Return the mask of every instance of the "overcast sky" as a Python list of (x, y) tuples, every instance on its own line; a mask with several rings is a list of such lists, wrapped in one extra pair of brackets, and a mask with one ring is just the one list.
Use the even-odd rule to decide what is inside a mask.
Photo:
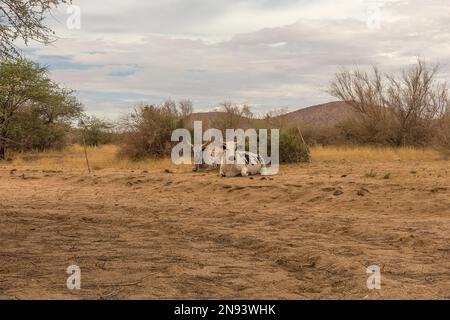
[(81, 8), (81, 29), (67, 29), (66, 21), (70, 15), (64, 6), (55, 11), (49, 23), (54, 27), (59, 38), (53, 45), (45, 47), (34, 43), (26, 52), (27, 56), (49, 66), (54, 79), (77, 91), (88, 112), (102, 117), (113, 118), (125, 112), (137, 102), (145, 101), (157, 103), (167, 99), (191, 98), (197, 111), (211, 110), (224, 100), (253, 105), (256, 113), (279, 107), (287, 107), (292, 110), (333, 100), (325, 91), (335, 71), (341, 66), (366, 66), (377, 63), (383, 70), (394, 71), (409, 65), (421, 57), (431, 63), (440, 62), (442, 66), (442, 77), (448, 79), (450, 51), (450, 4), (448, 0), (367, 1), (363, 0), (129, 0), (74, 0), (73, 4)]

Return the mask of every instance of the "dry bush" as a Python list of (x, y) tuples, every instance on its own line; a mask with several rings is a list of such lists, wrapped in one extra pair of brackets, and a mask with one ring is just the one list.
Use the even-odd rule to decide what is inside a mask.
[(288, 112), (288, 108), (284, 107), (280, 108), (278, 108), (267, 112), (264, 116), (263, 118), (263, 122), (267, 125), (273, 128), (277, 128), (281, 129), (286, 127), (287, 125), (288, 120), (285, 116)]
[(423, 62), (419, 60), (417, 64), (406, 70), (399, 76), (383, 74), (374, 66), (372, 74), (358, 70), (351, 71), (344, 69), (337, 73), (330, 86), (329, 92), (334, 96), (351, 105), (359, 116), (352, 121), (345, 123), (342, 127), (344, 137), (358, 143), (369, 143), (398, 146), (426, 146), (433, 142), (433, 138), (439, 128), (438, 124), (449, 110), (450, 98), (447, 84), (436, 80), (436, 75), (439, 67), (430, 68)]
[(306, 126), (302, 129), (302, 133), (305, 141), (309, 146), (314, 146), (321, 145), (319, 146), (338, 145), (345, 144), (346, 141), (341, 132), (337, 127), (321, 127), (315, 128), (310, 126)]
[(216, 119), (212, 123), (212, 127), (220, 130), (224, 133), (226, 129), (235, 129), (239, 128), (246, 129), (252, 127), (254, 117), (250, 106), (246, 105), (240, 106), (229, 101), (225, 101), (221, 103), (219, 109), (220, 113)]
[(123, 137), (123, 142), (121, 145), (119, 155), (137, 160), (149, 157), (156, 158), (162, 158), (170, 155), (172, 147), (171, 136), (173, 130), (183, 127), (184, 121), (184, 116), (179, 110), (175, 102), (171, 100), (168, 100), (160, 105), (141, 105), (135, 108), (134, 111), (122, 120), (122, 128), (124, 132)]
[(183, 99), (179, 101), (178, 106), (180, 114), (182, 119), (185, 119), (189, 117), (193, 112), (193, 105), (191, 100), (185, 99)]
[(436, 125), (437, 127), (435, 138), (435, 144), (447, 149), (450, 151), (450, 108), (445, 115), (440, 119), (438, 120)]

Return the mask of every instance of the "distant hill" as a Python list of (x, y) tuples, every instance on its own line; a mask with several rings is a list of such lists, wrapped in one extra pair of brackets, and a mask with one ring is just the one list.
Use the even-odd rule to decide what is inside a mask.
[(332, 102), (304, 108), (280, 116), (286, 123), (293, 124), (302, 124), (306, 126), (326, 128), (332, 127), (348, 119), (354, 115), (354, 111), (352, 110), (351, 106), (344, 102), (338, 102)]
[[(348, 119), (354, 115), (354, 112), (349, 105), (344, 102), (336, 101), (304, 108), (278, 116), (273, 118), (274, 121), (288, 125), (299, 125), (317, 128), (330, 128)], [(214, 124), (223, 113), (215, 111), (211, 112), (193, 113), (189, 119), (190, 126), (192, 127), (194, 121), (202, 121), (204, 130), (214, 126)], [(248, 122), (248, 120), (242, 117), (243, 122)]]

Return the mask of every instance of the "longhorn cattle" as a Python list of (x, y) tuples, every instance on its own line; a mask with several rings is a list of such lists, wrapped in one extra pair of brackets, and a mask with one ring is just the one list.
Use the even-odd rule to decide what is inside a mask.
[(238, 150), (235, 148), (231, 149), (227, 149), (227, 146), (233, 146), (235, 143), (223, 143), (223, 148), (207, 148), (210, 142), (203, 144), (201, 149), (202, 154), (206, 151), (210, 152), (209, 156), (211, 160), (209, 164), (205, 163), (199, 164), (195, 164), (193, 171), (197, 172), (204, 171), (211, 171), (219, 169), (219, 175), (225, 177), (233, 177), (241, 175), (245, 177), (251, 175), (259, 175), (267, 176), (276, 174), (269, 171), (266, 166), (265, 160), (259, 155), (251, 152)]
[(255, 175), (259, 174), (263, 175), (267, 175), (267, 170), (265, 162), (263, 158), (259, 155), (248, 151), (232, 150), (227, 149), (223, 151), (220, 167), (220, 175), (224, 177), (234, 177), (240, 175), (244, 177), (251, 175)]

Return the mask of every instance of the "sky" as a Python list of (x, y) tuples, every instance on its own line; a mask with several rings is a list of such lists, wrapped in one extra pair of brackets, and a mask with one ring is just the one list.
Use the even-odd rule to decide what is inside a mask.
[(159, 103), (169, 98), (177, 101), (184, 98), (191, 99), (197, 112), (213, 110), (224, 100), (251, 105), (255, 113), (260, 114), (276, 108), (287, 108), (292, 111), (300, 108), (336, 100), (326, 92), (334, 74), (341, 66), (366, 68), (374, 64), (387, 72), (397, 72), (422, 58), (431, 64), (441, 63), (441, 79), (446, 80), (450, 73), (450, 4), (447, 0), (189, 0), (73, 0), (73, 4), (80, 9), (80, 24), (77, 25), (76, 7), (71, 12), (65, 4), (53, 11), (47, 22), (56, 32), (58, 39), (50, 45), (32, 44), (24, 50), (26, 56), (48, 66), (53, 79), (76, 91), (87, 112), (103, 118), (114, 119), (127, 112), (139, 102)]

